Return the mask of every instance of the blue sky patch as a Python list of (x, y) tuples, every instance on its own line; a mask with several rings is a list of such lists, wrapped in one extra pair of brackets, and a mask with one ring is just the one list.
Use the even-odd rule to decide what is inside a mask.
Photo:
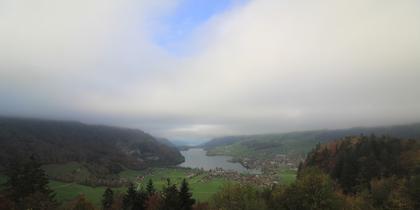
[(182, 51), (182, 45), (190, 36), (195, 29), (215, 15), (222, 13), (233, 6), (248, 1), (246, 0), (182, 0), (176, 9), (171, 13), (165, 16), (161, 20), (164, 26), (164, 30), (156, 34), (154, 38), (158, 45), (174, 53), (178, 53)]

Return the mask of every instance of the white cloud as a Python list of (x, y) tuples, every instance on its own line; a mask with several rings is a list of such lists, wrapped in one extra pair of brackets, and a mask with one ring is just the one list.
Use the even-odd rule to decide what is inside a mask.
[[(214, 17), (197, 29), (193, 40), (185, 47), (191, 53), (186, 56), (172, 55), (153, 43), (151, 37), (158, 26), (155, 17), (175, 7), (173, 1), (159, 1), (151, 6), (149, 1), (107, 1), (53, 1), (43, 1), (46, 5), (20, 1), (20, 5), (12, 3), (0, 12), (1, 37), (0, 42), (0, 80), (4, 85), (0, 85), (0, 94), (9, 101), (3, 109), (4, 113), (21, 113), (24, 109), (29, 115), (41, 111), (46, 115), (76, 116), (86, 121), (111, 123), (143, 128), (158, 135), (182, 137), (271, 132), (293, 130), (389, 124), (416, 121), (420, 120), (420, 86), (417, 80), (420, 76), (420, 4), (416, 1), (390, 1), (368, 0), (336, 1), (329, 0), (311, 1), (255, 0)], [(39, 108), (25, 109), (28, 104)]]

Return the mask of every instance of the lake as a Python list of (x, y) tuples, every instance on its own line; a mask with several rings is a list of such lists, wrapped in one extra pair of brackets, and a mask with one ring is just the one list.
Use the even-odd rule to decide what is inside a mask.
[(194, 148), (185, 151), (181, 151), (181, 153), (185, 158), (185, 162), (184, 162), (178, 166), (182, 167), (193, 168), (198, 168), (206, 170), (216, 169), (217, 168), (221, 168), (227, 171), (232, 170), (230, 171), (235, 171), (241, 173), (245, 173), (256, 174), (260, 173), (259, 170), (248, 169), (243, 166), (239, 163), (228, 162), (232, 159), (228, 156), (207, 156), (205, 150), (198, 148)]

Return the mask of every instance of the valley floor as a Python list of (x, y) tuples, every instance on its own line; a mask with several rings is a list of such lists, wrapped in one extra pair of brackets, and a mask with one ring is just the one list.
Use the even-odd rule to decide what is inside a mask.
[[(159, 190), (165, 186), (169, 177), (172, 183), (179, 185), (184, 178), (186, 179), (189, 184), (195, 199), (199, 201), (207, 201), (225, 184), (229, 182), (238, 182), (228, 176), (223, 175), (219, 176), (213, 176), (212, 173), (196, 169), (181, 168), (175, 167), (168, 168), (152, 168), (145, 170), (124, 170), (119, 175), (120, 178), (125, 179), (138, 184), (138, 187), (145, 187), (149, 179), (153, 180), (155, 187)], [(100, 206), (102, 196), (106, 188), (105, 186), (94, 187), (71, 182), (66, 182), (54, 180), (50, 180), (50, 187), (56, 194), (58, 201), (64, 203), (73, 199), (79, 195), (83, 194), (90, 201), (97, 206)], [(69, 173), (75, 170), (79, 171), (79, 173), (84, 174), (83, 168), (80, 168), (81, 165), (70, 163), (69, 164), (59, 165), (48, 165), (43, 167), (48, 175), (56, 175), (59, 173)], [(283, 180), (282, 184), (287, 184), (295, 181), (296, 171), (285, 170), (283, 171), (279, 171), (277, 175)], [(125, 193), (127, 187), (118, 187), (112, 189), (117, 193)], [(5, 176), (0, 176), (0, 184), (3, 184), (6, 180)]]

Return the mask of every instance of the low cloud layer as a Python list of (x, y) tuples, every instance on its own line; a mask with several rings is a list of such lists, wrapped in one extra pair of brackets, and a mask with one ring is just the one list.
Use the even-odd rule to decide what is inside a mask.
[(223, 135), (275, 132), (310, 129), (396, 124), (420, 121), (420, 3), (414, 0), (400, 1), (366, 0), (339, 1), (327, 0), (315, 1), (252, 0), (216, 14), (196, 28), (190, 38), (174, 45), (182, 47), (183, 53), (174, 53), (155, 43), (154, 35), (165, 27), (159, 18), (176, 10), (181, 2), (168, 0), (148, 1), (123, 0), (49, 1), (2, 0), (0, 6), (0, 114), (80, 120), (86, 122), (141, 128), (153, 134), (174, 139), (200, 139)]

